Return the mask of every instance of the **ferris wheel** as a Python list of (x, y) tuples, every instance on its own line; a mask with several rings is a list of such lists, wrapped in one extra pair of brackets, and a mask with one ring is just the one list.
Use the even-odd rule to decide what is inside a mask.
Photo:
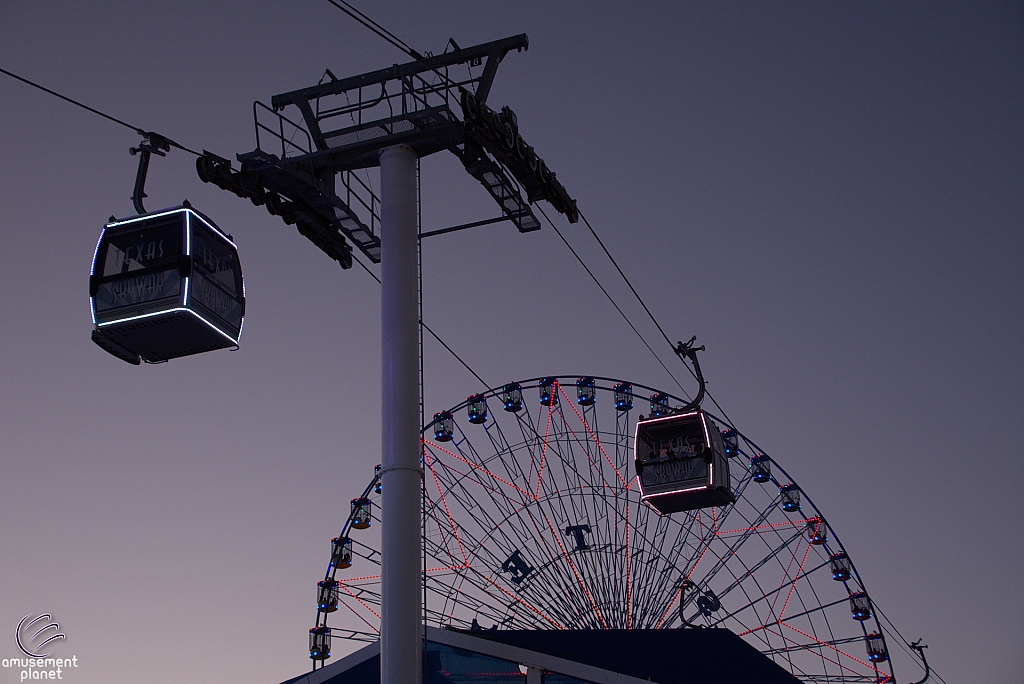
[[(712, 505), (706, 491), (694, 506), (676, 505), (670, 514), (657, 501), (633, 442), (649, 442), (644, 429), (678, 413), (683, 400), (650, 387), (606, 378), (554, 376), (507, 384), (438, 413), (423, 432), (424, 496), (424, 613), (428, 625), (470, 630), (513, 629), (533, 630), (727, 628), (805, 682), (895, 682), (883, 633), (861, 577), (823, 514), (775, 460), (722, 420), (698, 410), (708, 443), (725, 449), (713, 480), (720, 491)], [(310, 656), (316, 664), (330, 657), (332, 640), (377, 641), (380, 624), (379, 466), (366, 487), (352, 500), (350, 514), (332, 545), (330, 564), (318, 590), (316, 626), (310, 630)]]

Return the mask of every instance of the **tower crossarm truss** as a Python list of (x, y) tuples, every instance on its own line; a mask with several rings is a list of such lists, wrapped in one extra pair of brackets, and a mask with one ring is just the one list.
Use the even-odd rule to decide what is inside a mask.
[[(274, 96), (269, 107), (257, 101), (253, 107), (257, 146), (254, 151), (237, 155), (243, 170), (235, 172), (211, 155), (203, 178), (259, 204), (297, 226), (300, 232), (347, 268), (351, 263), (349, 240), (373, 262), (380, 263), (380, 200), (362, 169), (378, 166), (381, 149), (404, 144), (421, 157), (445, 150), (453, 152), (500, 206), (503, 220), (512, 221), (522, 233), (541, 228), (529, 203), (544, 199), (575, 222), (577, 215), (574, 202), (519, 134), (514, 114), (506, 107), (496, 113), (485, 104), (499, 64), (510, 51), (528, 49), (528, 36), (522, 34), (468, 48), (457, 47), (442, 54), (419, 56), (418, 60), (339, 80), (328, 69), (320, 84)], [(529, 151), (526, 163), (517, 151)]]

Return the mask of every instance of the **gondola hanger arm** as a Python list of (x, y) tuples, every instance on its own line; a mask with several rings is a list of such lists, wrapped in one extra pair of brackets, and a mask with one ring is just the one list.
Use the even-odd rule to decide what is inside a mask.
[(684, 362), (689, 360), (693, 367), (694, 374), (699, 384), (699, 389), (697, 394), (692, 401), (674, 412), (680, 413), (687, 412), (699, 407), (702, 402), (705, 395), (706, 387), (706, 383), (701, 370), (697, 356), (697, 351), (706, 351), (703, 345), (699, 347), (694, 346), (696, 340), (696, 336), (694, 336), (686, 343), (679, 341), (674, 349), (675, 352)]
[(923, 664), (925, 671), (924, 677), (919, 681), (913, 684), (924, 684), (930, 679), (930, 667), (927, 662), (924, 652), (924, 650), (929, 646), (921, 644), (922, 639), (920, 639), (910, 644), (909, 643), (910, 648), (917, 652)]
[(148, 168), (151, 155), (165, 156), (170, 149), (171, 144), (170, 140), (154, 132), (139, 132), (144, 137), (138, 147), (130, 147), (129, 151), (132, 156), (139, 154), (140, 158), (133, 194), (131, 198), (135, 209), (139, 215), (146, 213), (142, 200), (147, 196), (144, 191)]

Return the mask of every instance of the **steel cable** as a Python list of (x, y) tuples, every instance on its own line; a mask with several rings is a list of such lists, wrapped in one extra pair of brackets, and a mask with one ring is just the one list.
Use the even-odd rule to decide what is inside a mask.
[[(80, 102), (46, 87), (4, 69), (0, 68), (0, 72), (33, 87), (56, 97), (104, 118), (132, 130), (141, 136), (145, 136), (149, 133), (143, 129), (132, 125), (122, 120)], [(186, 147), (168, 138), (161, 136), (170, 145), (197, 156), (202, 156), (202, 154)]]

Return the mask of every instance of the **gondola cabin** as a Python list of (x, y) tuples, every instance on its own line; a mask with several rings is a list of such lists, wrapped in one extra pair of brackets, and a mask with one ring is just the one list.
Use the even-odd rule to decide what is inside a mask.
[(235, 244), (214, 223), (187, 204), (178, 207), (109, 222), (104, 228), (96, 249), (90, 277), (90, 295), (94, 328), (92, 338), (100, 347), (121, 359), (136, 365), (143, 361), (153, 363), (213, 350), (237, 347), (243, 323), (245, 302), (242, 276)]
[(662, 515), (678, 512), (725, 505), (733, 503), (725, 445), (720, 430), (704, 411), (695, 411), (637, 422), (634, 444), (635, 463), (642, 501)]

